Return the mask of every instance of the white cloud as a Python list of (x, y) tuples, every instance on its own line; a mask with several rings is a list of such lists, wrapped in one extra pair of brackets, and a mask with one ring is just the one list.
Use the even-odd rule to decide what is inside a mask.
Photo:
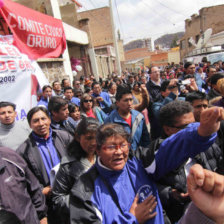
[[(182, 31), (184, 31), (185, 19), (190, 18), (191, 15), (198, 12), (202, 7), (208, 7), (214, 5), (224, 4), (224, 0), (157, 0), (116, 0), (117, 5), (117, 9), (116, 8), (115, 0), (112, 0), (113, 4), (114, 19), (117, 28), (120, 29), (122, 37), (126, 42), (135, 39), (142, 38), (151, 37), (155, 39), (166, 33), (172, 33)], [(97, 7), (109, 6), (109, 0), (80, 0), (84, 7), (83, 10), (90, 9)], [(120, 21), (120, 23), (118, 18), (117, 11), (118, 10)]]

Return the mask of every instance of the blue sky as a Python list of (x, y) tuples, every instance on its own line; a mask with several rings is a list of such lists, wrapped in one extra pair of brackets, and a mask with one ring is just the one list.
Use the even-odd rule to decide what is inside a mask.
[[(152, 37), (150, 38), (155, 39), (165, 34), (169, 33), (173, 33), (181, 31), (184, 31), (184, 27), (185, 25), (184, 20), (191, 17), (190, 16), (195, 13), (199, 14), (198, 13), (199, 9), (210, 6), (224, 4), (224, 0), (112, 0), (113, 4), (113, 11), (116, 28), (120, 30), (121, 34), (121, 38), (125, 41), (125, 43), (135, 39)], [(83, 6), (82, 11), (84, 11), (105, 6), (109, 6), (109, 0), (78, 0)]]

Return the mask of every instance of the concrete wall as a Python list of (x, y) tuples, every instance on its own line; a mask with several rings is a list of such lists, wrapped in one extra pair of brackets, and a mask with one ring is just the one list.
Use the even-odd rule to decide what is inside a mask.
[(61, 6), (60, 9), (62, 20), (64, 22), (68, 24), (77, 28), (79, 27), (79, 24), (76, 11), (76, 5), (74, 4), (66, 4), (68, 5)]
[(118, 47), (119, 53), (120, 61), (125, 61), (125, 56), (124, 51), (123, 40), (118, 40)]
[(168, 63), (170, 63), (174, 62), (175, 64), (179, 64), (180, 60), (180, 54), (179, 50), (177, 51), (172, 51), (168, 52)]
[(23, 5), (27, 7), (35, 10), (48, 15), (53, 16), (53, 14), (51, 6), (50, 0), (37, 0), (33, 1), (29, 0), (13, 0), (13, 1)]

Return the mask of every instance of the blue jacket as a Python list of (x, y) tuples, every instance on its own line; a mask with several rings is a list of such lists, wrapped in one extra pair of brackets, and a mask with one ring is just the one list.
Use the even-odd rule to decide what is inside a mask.
[[(145, 119), (143, 115), (139, 112), (135, 110), (131, 110), (132, 122), (132, 130), (126, 121), (120, 116), (117, 110), (118, 109), (116, 109), (111, 112), (111, 113), (106, 119), (104, 122), (105, 123), (116, 123), (122, 125), (128, 133), (130, 133), (132, 137), (131, 146), (131, 147), (134, 151), (139, 146), (147, 147), (150, 143), (150, 138), (148, 130), (146, 126)], [(138, 123), (137, 124), (137, 126), (133, 127), (134, 122)]]
[(102, 92), (98, 95), (94, 93), (92, 95), (94, 98), (99, 97), (99, 96), (103, 98), (104, 101), (103, 102), (99, 102), (101, 109), (108, 108), (111, 106), (112, 102), (111, 102), (109, 94), (106, 92)]
[(77, 97), (72, 97), (71, 101), (69, 102), (76, 104), (74, 105), (80, 106), (80, 99)]
[(46, 99), (42, 97), (41, 97), (37, 105), (38, 106), (43, 106), (47, 108), (48, 110), (48, 102), (49, 104), (48, 99)]
[(81, 176), (72, 189), (70, 197), (70, 218), (71, 224), (78, 223), (110, 224), (115, 223), (123, 224), (128, 223), (138, 223), (135, 217), (129, 211), (137, 192), (141, 195), (146, 197), (152, 194), (156, 197), (157, 203), (156, 209), (157, 213), (156, 217), (147, 221), (146, 224), (163, 224), (162, 208), (156, 187), (154, 181), (160, 178), (170, 171), (177, 167), (189, 157), (193, 157), (197, 154), (207, 149), (215, 140), (216, 134), (206, 137), (199, 136), (197, 130), (199, 124), (195, 123), (189, 125), (187, 128), (182, 130), (166, 139), (161, 145), (156, 155), (150, 151), (150, 148), (146, 149), (149, 153), (142, 154), (141, 161), (134, 157), (130, 158), (127, 162), (122, 171), (112, 171), (102, 165), (99, 158), (95, 165), (88, 172)]

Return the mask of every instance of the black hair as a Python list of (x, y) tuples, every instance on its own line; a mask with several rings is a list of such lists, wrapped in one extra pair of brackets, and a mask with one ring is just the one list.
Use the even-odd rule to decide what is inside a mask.
[(93, 96), (89, 95), (88, 93), (84, 93), (81, 98), (80, 101), (80, 111), (82, 111), (86, 112), (86, 110), (84, 106), (84, 100), (88, 97), (89, 99), (89, 96), (92, 100), (93, 101), (92, 108), (95, 106), (95, 102)]
[(69, 103), (68, 107), (69, 113), (69, 114), (75, 112), (76, 108), (79, 110), (80, 110), (79, 106), (77, 106), (77, 105), (73, 103)]
[(68, 101), (67, 100), (62, 98), (59, 96), (53, 96), (49, 101), (48, 105), (48, 109), (51, 114), (53, 112), (51, 111), (58, 112), (60, 111), (58, 110), (62, 109), (60, 108), (68, 104)]
[(190, 62), (186, 62), (184, 65), (185, 70), (186, 69), (194, 63)]
[(148, 74), (151, 74), (152, 72), (152, 68), (157, 67), (158, 66), (151, 66), (149, 69)]
[(52, 91), (52, 87), (49, 85), (44, 85), (42, 88), (42, 92), (43, 92), (48, 88), (50, 88)]
[(141, 85), (141, 83), (136, 81), (134, 81), (133, 88), (134, 88), (137, 84), (139, 88)]
[(186, 96), (185, 101), (190, 102), (192, 104), (194, 100), (207, 100), (208, 102), (208, 98), (206, 94), (200, 91), (195, 91), (188, 93)]
[(105, 142), (107, 138), (111, 137), (112, 136), (117, 136), (119, 135), (129, 142), (130, 142), (131, 138), (130, 139), (130, 134), (126, 132), (123, 126), (118, 124), (112, 123), (108, 123), (108, 124), (101, 125), (97, 131), (96, 138), (97, 145), (97, 149), (100, 150), (100, 149)]
[(73, 83), (73, 86), (77, 80), (78, 81), (80, 82), (80, 80), (78, 79), (74, 79), (72, 83)]
[(111, 89), (113, 85), (117, 85), (116, 86), (118, 85), (114, 82), (110, 82), (109, 86), (108, 84), (108, 89)]
[(92, 83), (92, 89), (93, 89), (95, 85), (100, 85), (100, 83), (95, 81)]
[(82, 96), (83, 93), (81, 89), (73, 89), (74, 95), (77, 96), (77, 94), (81, 94)]
[(203, 63), (207, 63), (207, 57), (203, 57), (202, 60)]
[(1, 101), (0, 104), (0, 108), (10, 106), (12, 107), (15, 112), (16, 109), (16, 105), (13, 103), (5, 101)]
[(211, 68), (216, 69), (214, 65), (209, 65), (211, 66), (208, 66), (206, 70), (207, 72), (208, 74)]
[(163, 92), (165, 92), (170, 82), (170, 80), (164, 80), (161, 85), (160, 91)]
[(171, 127), (175, 125), (176, 119), (176, 118), (181, 116), (187, 113), (189, 113), (193, 111), (193, 108), (189, 102), (182, 101), (176, 100), (174, 101), (169, 103), (162, 107), (160, 111), (160, 122), (161, 126), (165, 126), (163, 125), (169, 126)]
[(66, 92), (68, 90), (72, 90), (73, 93), (73, 88), (70, 86), (69, 86), (64, 88), (64, 92)]
[(224, 78), (224, 73), (222, 73), (218, 72), (220, 73), (216, 73), (211, 77), (210, 81), (211, 85), (216, 85), (219, 79)]
[(60, 85), (61, 84), (59, 80), (56, 80), (52, 83), (52, 87), (54, 87), (55, 83), (57, 83), (57, 81)]
[(83, 135), (84, 135), (88, 133), (96, 133), (97, 130), (100, 125), (98, 121), (95, 119), (91, 117), (84, 117), (79, 123), (75, 131), (75, 138), (68, 147), (68, 153), (69, 155), (73, 155), (77, 160), (81, 160), (80, 159), (87, 156), (87, 154), (82, 148), (78, 140), (82, 134)]
[(50, 118), (48, 111), (45, 107), (41, 106), (38, 106), (34, 107), (30, 110), (29, 111), (27, 115), (27, 119), (30, 126), (33, 115), (39, 111), (41, 111), (45, 113), (48, 118)]
[(132, 94), (132, 92), (130, 86), (129, 86), (125, 84), (120, 84), (122, 85), (118, 85), (116, 95), (115, 97), (117, 102), (118, 101), (124, 96), (122, 95), (128, 94)]
[(92, 89), (90, 87), (86, 87), (85, 90), (84, 94), (85, 93), (89, 93)]
[(63, 80), (62, 78), (61, 86), (64, 87), (64, 81), (69, 79), (65, 78)]

